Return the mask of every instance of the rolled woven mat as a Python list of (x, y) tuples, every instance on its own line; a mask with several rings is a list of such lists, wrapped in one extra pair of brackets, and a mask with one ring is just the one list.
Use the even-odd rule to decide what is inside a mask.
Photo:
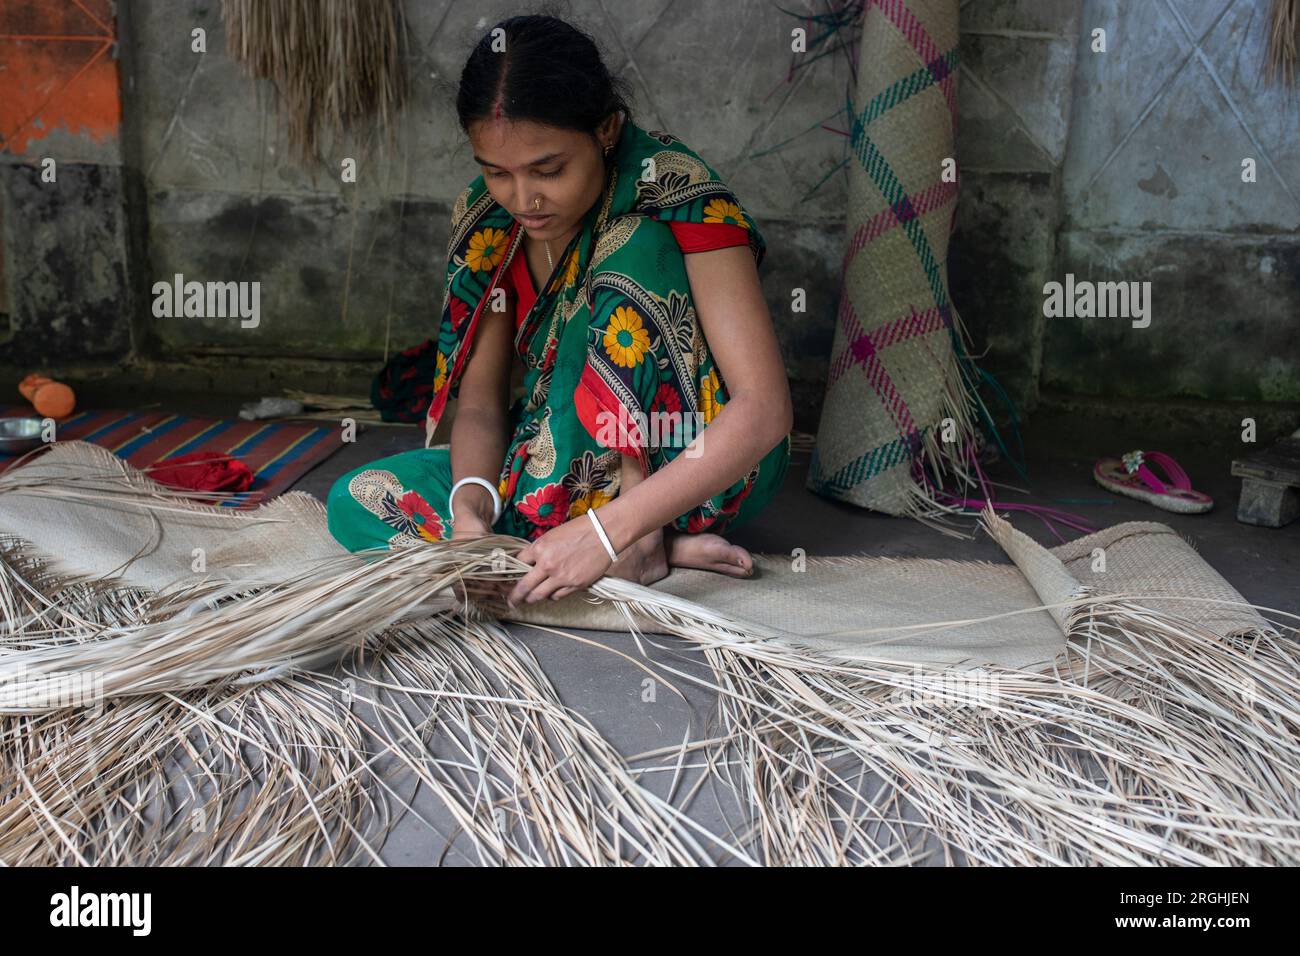
[[(867, 0), (853, 109), (846, 237), (837, 320), (823, 408), (807, 485), (819, 494), (895, 515), (929, 516), (943, 511), (932, 488), (917, 479), (923, 465), (936, 486), (965, 481), (963, 451), (973, 434), (977, 397), (957, 354), (965, 355), (964, 330), (949, 296), (946, 261), (956, 208), (957, 183), (943, 180), (946, 168), (954, 172), (955, 91), (958, 48), (958, 0)], [(939, 429), (946, 418), (952, 421), (947, 436)]]
[[(757, 579), (676, 570), (652, 588), (603, 577), (585, 595), (524, 607), (511, 619), (617, 653), (665, 688), (690, 679), (718, 697), (708, 729), (647, 753), (624, 757), (557, 691), (526, 644), (486, 606), (463, 606), (450, 595), (453, 580), (514, 580), (529, 567), (512, 555), (525, 542), (501, 536), (352, 555), (331, 540), (320, 501), (292, 491), (247, 514), (191, 503), (97, 445), (66, 441), (0, 475), (0, 863), (373, 863), (405, 794), (373, 762), (390, 757), (442, 800), (482, 863), (778, 864), (920, 863), (931, 855), (974, 864), (1125, 864), (1296, 863), (1300, 857), (1300, 652), (1167, 527), (1132, 522), (1048, 551), (987, 511), (982, 520), (1012, 564), (905, 559), (757, 557)], [(646, 784), (639, 771), (685, 771), (734, 795), (744, 817), (724, 833), (705, 832), (673, 797)], [(646, 633), (671, 635), (704, 666), (690, 669), (633, 652)], [(564, 630), (597, 627), (630, 634), (626, 653)], [(95, 689), (91, 701), (49, 698), (66, 687)]]

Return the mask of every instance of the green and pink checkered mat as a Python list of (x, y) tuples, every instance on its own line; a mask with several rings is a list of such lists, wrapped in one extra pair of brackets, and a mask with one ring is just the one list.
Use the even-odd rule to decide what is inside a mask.
[[(847, 234), (837, 319), (825, 398), (807, 485), (816, 493), (893, 514), (926, 515), (942, 507), (936, 480), (963, 476), (965, 451), (974, 433), (979, 401), (972, 386), (961, 320), (949, 297), (946, 261), (959, 192), (954, 140), (959, 0), (865, 0), (850, 139)], [(952, 422), (941, 440), (939, 426)]]

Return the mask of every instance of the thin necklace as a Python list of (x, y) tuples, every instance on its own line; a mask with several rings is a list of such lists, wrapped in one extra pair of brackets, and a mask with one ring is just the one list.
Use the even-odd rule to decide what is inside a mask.
[(552, 273), (554, 270), (554, 266), (551, 252), (549, 244), (549, 240), (543, 240), (544, 247), (548, 258), (548, 267)]

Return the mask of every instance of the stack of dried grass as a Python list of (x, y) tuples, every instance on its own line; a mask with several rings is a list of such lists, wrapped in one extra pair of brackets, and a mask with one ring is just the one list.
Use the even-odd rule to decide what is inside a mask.
[(1300, 34), (1300, 0), (1274, 0), (1266, 57), (1266, 81), (1272, 85), (1278, 77), (1287, 87), (1294, 86), (1297, 60), (1297, 47)]
[(222, 8), (227, 34), (227, 49), (232, 58), (244, 64), (252, 76), (272, 81), (284, 106), (290, 148), (304, 159), (319, 157), (322, 134), (328, 129), (337, 136), (360, 129), (376, 119), (392, 139), (397, 112), (405, 100), (407, 89), (401, 54), (403, 22), (399, 0), (223, 0)]

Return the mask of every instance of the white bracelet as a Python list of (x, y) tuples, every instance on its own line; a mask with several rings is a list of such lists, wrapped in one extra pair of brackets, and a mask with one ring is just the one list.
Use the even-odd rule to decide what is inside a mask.
[(494, 503), (493, 524), (499, 519), (503, 509), (502, 502), (497, 488), (486, 479), (476, 476), (468, 476), (461, 479), (454, 484), (448, 498), (448, 504), (450, 515), (450, 521), (454, 525), (455, 521), (453, 500), (455, 494), (460, 487), (467, 484), (479, 484), (488, 490), (492, 497)]
[(618, 556), (602, 524), (595, 513), (595, 508), (588, 508), (587, 513), (605, 549), (609, 555), (612, 561), (617, 562)]

